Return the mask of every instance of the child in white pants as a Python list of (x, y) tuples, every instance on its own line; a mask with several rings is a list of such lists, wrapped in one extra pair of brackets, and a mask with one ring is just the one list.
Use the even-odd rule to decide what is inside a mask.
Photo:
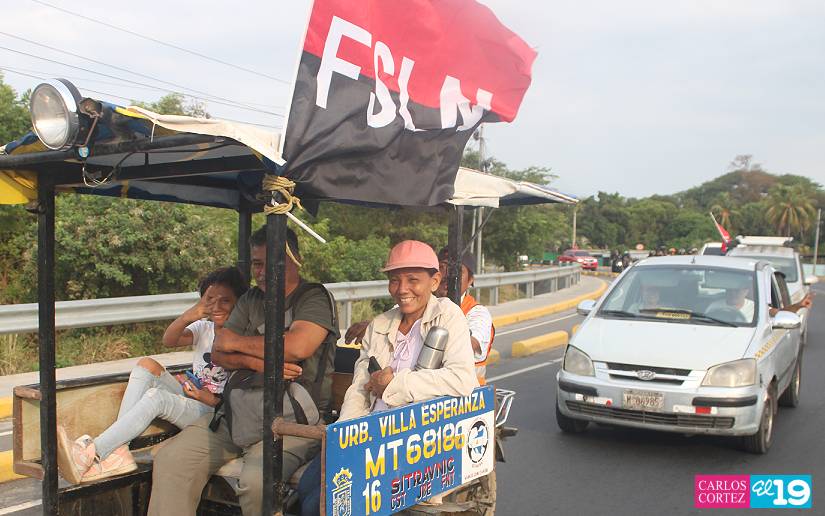
[(201, 300), (170, 324), (163, 336), (163, 344), (172, 347), (193, 346), (193, 373), (198, 379), (201, 386), (184, 377), (174, 378), (159, 362), (147, 357), (141, 358), (131, 373), (116, 422), (94, 439), (86, 434), (71, 442), (62, 426), (58, 424), (58, 465), (62, 476), (75, 484), (134, 471), (136, 466), (127, 444), (143, 432), (155, 418), (161, 418), (182, 429), (214, 409), (220, 398), (227, 376), (225, 370), (211, 363), (211, 352), (215, 331), (223, 326), (238, 299), (248, 288), (240, 271), (235, 266), (215, 271), (202, 280), (199, 286)]

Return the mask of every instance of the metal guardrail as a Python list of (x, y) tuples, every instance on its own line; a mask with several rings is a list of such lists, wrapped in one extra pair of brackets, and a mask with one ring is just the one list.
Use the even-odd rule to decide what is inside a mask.
[[(172, 319), (176, 318), (198, 300), (198, 292), (56, 302), (56, 329), (63, 329), (144, 322)], [(527, 297), (564, 288), (580, 281), (581, 271), (579, 265), (515, 272), (478, 275), (474, 281), (474, 289), (491, 289), (491, 305), (498, 304), (498, 288), (509, 285), (526, 285), (525, 292)], [(376, 281), (331, 283), (326, 285), (341, 307), (341, 321), (347, 328), (351, 323), (353, 301), (388, 298), (386, 279)], [(38, 326), (38, 304), (0, 305), (0, 334), (37, 332)]]

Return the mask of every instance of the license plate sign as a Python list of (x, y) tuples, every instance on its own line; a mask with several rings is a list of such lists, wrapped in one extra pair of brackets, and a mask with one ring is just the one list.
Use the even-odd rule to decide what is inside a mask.
[(623, 408), (634, 410), (662, 412), (664, 408), (664, 397), (663, 393), (649, 391), (625, 390), (623, 394)]

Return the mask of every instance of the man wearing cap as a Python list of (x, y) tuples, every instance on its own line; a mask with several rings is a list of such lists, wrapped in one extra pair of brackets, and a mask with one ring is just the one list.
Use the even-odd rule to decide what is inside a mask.
[[(464, 252), (461, 261), (461, 300), (460, 307), (467, 320), (470, 331), (471, 341), (475, 362), (475, 371), (480, 384), (485, 384), (486, 370), (486, 364), (495, 336), (495, 330), (489, 310), (478, 302), (468, 291), (473, 282), (476, 262), (475, 257), (472, 253)], [(447, 272), (449, 256), (449, 250), (445, 247), (438, 253), (440, 271), (442, 277), (436, 295), (440, 297), (448, 297), (448, 287)]]
[[(214, 414), (208, 414), (169, 440), (157, 455), (154, 462), (152, 490), (148, 512), (150, 516), (195, 514), (204, 487), (212, 474), (232, 459), (243, 457), (237, 490), (244, 516), (260, 515), (262, 503), (263, 423), (263, 372), (266, 272), (266, 232), (264, 226), (250, 237), (252, 273), (257, 285), (240, 298), (224, 328), (216, 333), (212, 356), (213, 361), (232, 372), (227, 382), (222, 403)], [(300, 256), (296, 234), (288, 229), (286, 246), (289, 257), (285, 266), (285, 289), (284, 376), (288, 381), (284, 403), (284, 418), (314, 425), (330, 405), (334, 346), (338, 333), (333, 300), (322, 285), (304, 282), (299, 275)], [(319, 442), (287, 435), (283, 440), (283, 479), (287, 479), (303, 464), (317, 454)]]

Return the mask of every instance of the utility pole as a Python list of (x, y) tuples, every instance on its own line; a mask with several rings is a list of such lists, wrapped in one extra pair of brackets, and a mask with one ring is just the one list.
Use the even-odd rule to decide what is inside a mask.
[(817, 260), (818, 256), (818, 252), (820, 233), (821, 212), (821, 208), (817, 210), (817, 219), (815, 237), (815, 246), (813, 260), (813, 273), (816, 277)]
[(571, 248), (575, 249), (576, 248), (577, 228), (577, 210), (578, 206), (576, 204), (573, 209), (573, 216), (572, 239), (572, 243)]
[[(476, 265), (476, 274), (483, 274), (483, 262), (482, 231), (481, 227), (483, 222), (483, 213), (484, 209), (480, 206), (475, 210), (474, 217), (475, 226), (474, 229), (477, 234), (477, 237), (474, 245), (475, 249)], [(481, 172), (486, 172), (486, 142), (483, 133), (484, 124), (480, 124), (478, 129), (479, 149), (480, 166)]]

